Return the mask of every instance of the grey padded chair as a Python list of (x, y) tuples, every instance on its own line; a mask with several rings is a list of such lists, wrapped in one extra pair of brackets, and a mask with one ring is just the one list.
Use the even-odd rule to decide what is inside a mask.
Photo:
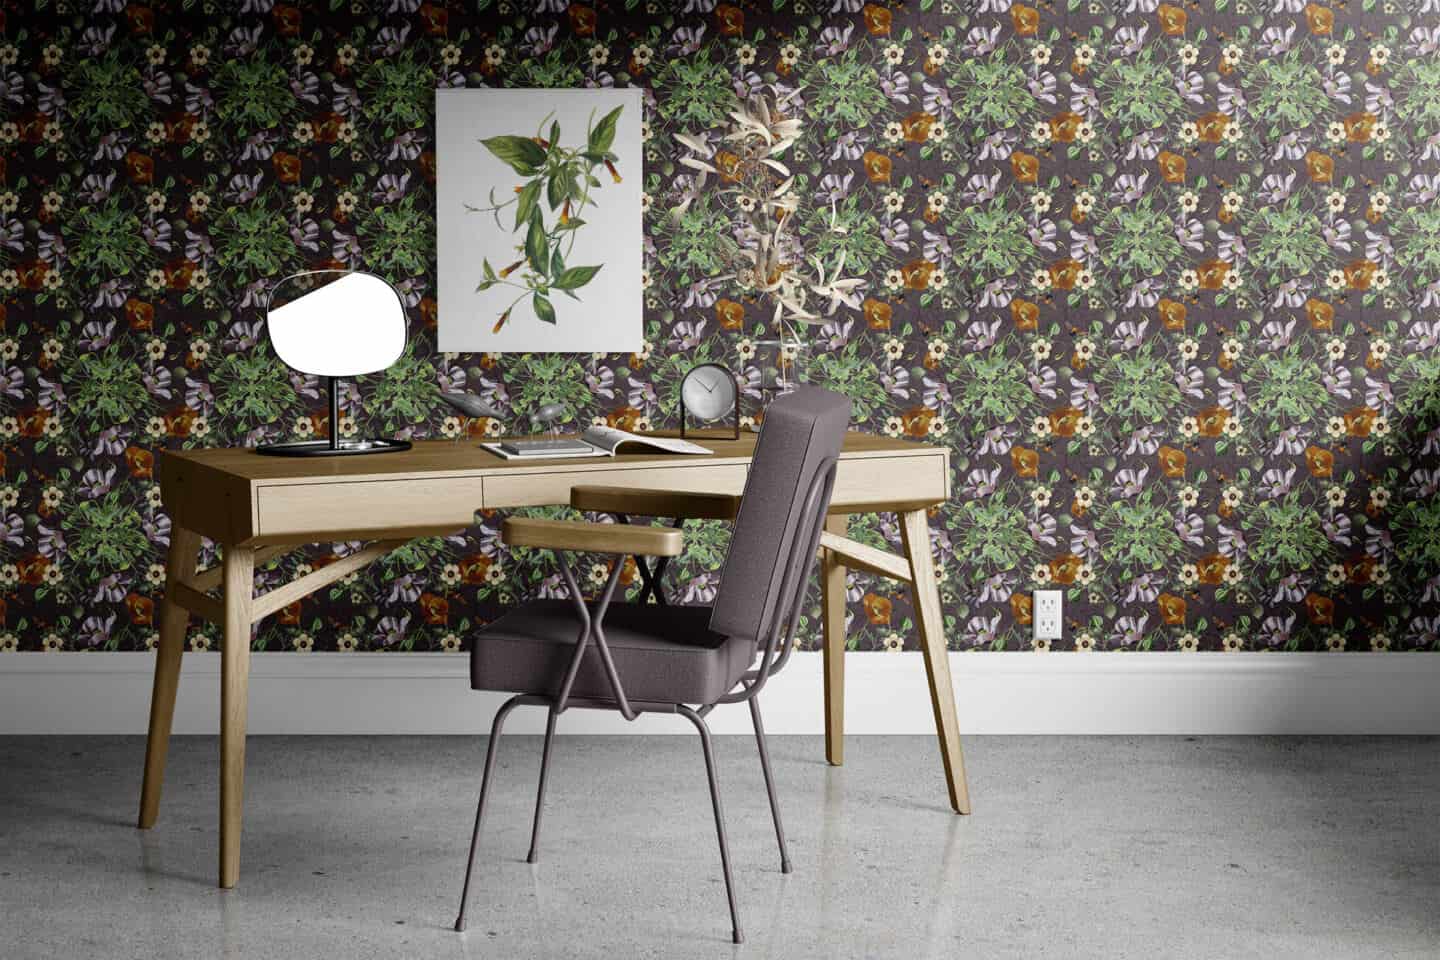
[[(845, 397), (814, 388), (801, 388), (769, 405), (734, 523), (732, 537), (714, 604), (710, 607), (612, 602), (626, 554), (666, 557), (679, 554), (683, 534), (676, 528), (510, 518), (502, 531), (507, 544), (556, 549), (570, 599), (530, 601), (483, 628), (473, 638), (470, 679), (474, 689), (515, 693), (496, 713), (488, 746), (456, 930), (464, 930), (469, 891), (499, 739), (506, 716), (521, 704), (547, 706), (548, 716), (528, 862), (535, 862), (551, 748), (558, 715), (572, 708), (610, 709), (630, 720), (645, 712), (680, 713), (697, 727), (706, 765), (735, 944), (743, 942), (709, 729), (703, 718), (718, 704), (748, 701), (784, 871), (791, 871), (758, 700), (766, 681), (787, 664), (833, 485), (851, 405)], [(598, 601), (584, 602), (566, 552), (572, 551), (612, 553), (616, 560)], [(611, 509), (648, 513), (647, 492), (610, 489)]]

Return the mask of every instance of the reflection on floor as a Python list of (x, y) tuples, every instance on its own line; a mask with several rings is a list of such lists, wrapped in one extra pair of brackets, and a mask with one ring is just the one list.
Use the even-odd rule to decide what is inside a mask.
[(961, 819), (946, 810), (935, 744), (928, 738), (851, 738), (845, 768), (828, 768), (818, 739), (777, 737), (771, 741), (796, 873), (781, 876), (753, 740), (716, 738), (747, 944), (732, 948), (699, 744), (695, 737), (563, 738), (557, 741), (538, 865), (524, 863), (539, 753), (539, 738), (516, 736), (503, 742), (467, 935), (452, 933), (484, 738), (254, 738), (250, 741), (241, 886), (230, 893), (215, 890), (216, 744), (212, 738), (176, 738), (159, 825), (148, 833), (133, 829), (144, 745), (136, 738), (0, 738), (0, 954), (7, 958), (135, 957), (758, 958), (912, 958), (1089, 957), (1304, 958), (1436, 957), (1440, 946), (1440, 746), (1434, 739), (970, 738), (966, 743), (976, 813)]

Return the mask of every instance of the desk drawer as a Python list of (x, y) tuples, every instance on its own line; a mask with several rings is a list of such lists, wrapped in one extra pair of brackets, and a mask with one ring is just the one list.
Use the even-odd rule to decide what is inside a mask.
[(484, 502), (482, 477), (455, 477), (269, 486), (258, 491), (258, 535), (266, 537), (304, 533), (321, 533), (453, 525), (458, 530), (472, 525), (474, 513)]
[(488, 477), (485, 482), (485, 507), (489, 509), (569, 503), (571, 488), (578, 485), (605, 485), (633, 488), (662, 488), (667, 490), (728, 493), (740, 493), (743, 489), (748, 468), (743, 464), (719, 464), (652, 468), (596, 469), (525, 474), (507, 472), (503, 475)]

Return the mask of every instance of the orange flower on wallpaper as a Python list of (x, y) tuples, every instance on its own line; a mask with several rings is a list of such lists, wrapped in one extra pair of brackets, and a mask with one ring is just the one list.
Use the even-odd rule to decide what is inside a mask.
[(1080, 274), (1084, 268), (1079, 261), (1069, 258), (1064, 258), (1049, 265), (1048, 270), (1054, 289), (1065, 290), (1073, 289), (1079, 280)]
[(619, 579), (619, 585), (623, 587), (627, 587), (633, 584), (638, 578), (638, 568), (633, 556), (626, 556)]
[(868, 297), (862, 304), (862, 312), (870, 329), (881, 331), (887, 331), (891, 329), (892, 308), (890, 304)]
[(1031, 594), (1017, 592), (1012, 594), (1009, 600), (1012, 614), (1017, 623), (1021, 625), (1030, 625), (1033, 621), (1033, 608)]
[(1183, 303), (1169, 299), (1161, 298), (1158, 305), (1158, 313), (1164, 329), (1171, 331), (1180, 332), (1184, 331), (1187, 313), (1187, 309)]
[(1010, 9), (1013, 29), (1018, 36), (1034, 36), (1038, 31), (1040, 20), (1039, 14), (1036, 9), (1022, 4), (1013, 4)]
[(1017, 181), (1024, 183), (1037, 183), (1039, 171), (1039, 161), (1035, 156), (1016, 150), (1010, 156), (1010, 160), (1012, 172)]
[(1329, 598), (1313, 593), (1308, 593), (1304, 599), (1303, 604), (1306, 615), (1312, 624), (1320, 626), (1328, 625), (1333, 622), (1335, 607), (1334, 601)]
[(607, 426), (623, 430), (634, 430), (637, 422), (643, 417), (643, 411), (633, 406), (626, 406), (607, 412), (606, 416)]
[(900, 414), (905, 435), (915, 438), (921, 438), (928, 437), (930, 425), (935, 415), (934, 411), (924, 407), (915, 407)]
[(1157, 604), (1162, 621), (1168, 625), (1177, 626), (1185, 624), (1186, 610), (1187, 606), (1184, 598), (1168, 593), (1161, 593), (1157, 599)]
[(127, 446), (124, 452), (124, 457), (127, 468), (131, 476), (138, 479), (149, 479), (153, 478), (154, 455), (151, 451), (133, 446)]
[(1165, 34), (1171, 36), (1179, 36), (1184, 34), (1187, 20), (1187, 15), (1182, 8), (1171, 4), (1161, 3), (1156, 11), (1161, 31)]
[(1167, 183), (1178, 184), (1185, 182), (1187, 162), (1183, 156), (1169, 151), (1161, 151), (1157, 157), (1157, 161), (1162, 179)]
[(1048, 417), (1052, 433), (1061, 437), (1069, 437), (1073, 436), (1084, 413), (1081, 409), (1071, 406), (1062, 406), (1050, 412)]
[(1222, 554), (1212, 554), (1200, 557), (1196, 564), (1199, 583), (1207, 585), (1219, 585), (1223, 580), (1226, 571), (1230, 564), (1229, 559)]
[(1220, 143), (1230, 122), (1230, 118), (1226, 114), (1218, 112), (1210, 112), (1202, 115), (1195, 120), (1199, 141), (1210, 143)]
[(1311, 298), (1307, 300), (1304, 306), (1307, 318), (1313, 329), (1327, 331), (1332, 329), (1335, 315), (1335, 308), (1327, 302)]
[(1038, 328), (1039, 308), (1035, 303), (1022, 299), (1016, 298), (1011, 301), (1009, 305), (1011, 316), (1017, 330), (1024, 331), (1032, 331)]
[(1356, 112), (1345, 117), (1343, 121), (1346, 137), (1349, 142), (1359, 143), (1368, 142), (1371, 138), (1375, 124), (1378, 118), (1375, 114), (1366, 112)]
[(891, 176), (892, 162), (889, 157), (874, 151), (866, 151), (862, 157), (865, 173), (872, 182), (880, 182), (889, 183)]
[(419, 597), (418, 602), (422, 616), (426, 623), (432, 625), (444, 625), (448, 619), (448, 600), (441, 596), (426, 592)]
[(1347, 581), (1353, 584), (1365, 584), (1371, 582), (1373, 578), (1375, 563), (1374, 559), (1367, 556), (1361, 556), (1347, 559), (1343, 562), (1343, 567)]
[(1083, 116), (1074, 112), (1066, 111), (1058, 114), (1051, 118), (1049, 122), (1052, 140), (1056, 142), (1069, 143), (1074, 141), (1084, 120)]
[(126, 172), (133, 182), (140, 185), (147, 185), (152, 183), (154, 166), (153, 160), (149, 156), (131, 151), (125, 155), (124, 162)]
[(743, 11), (738, 7), (732, 4), (721, 4), (714, 9), (720, 36), (733, 37), (743, 36), (745, 19)]
[(302, 601), (297, 600), (281, 608), (276, 615), (277, 620), (281, 625), (292, 626), (299, 625), (302, 605)]
[(1201, 263), (1196, 267), (1200, 288), (1207, 290), (1218, 290), (1222, 288), (1226, 277), (1232, 267), (1225, 260), (1213, 259)]
[(124, 600), (126, 611), (132, 623), (139, 626), (149, 625), (153, 623), (154, 603), (150, 598), (131, 592), (127, 594)]
[(1379, 265), (1376, 262), (1360, 258), (1345, 265), (1343, 270), (1347, 288), (1354, 290), (1366, 290), (1370, 288)]
[(289, 184), (298, 183), (301, 172), (301, 159), (296, 155), (277, 150), (272, 156), (271, 160), (277, 180), (282, 183)]
[(1048, 565), (1052, 580), (1063, 585), (1069, 585), (1074, 583), (1078, 577), (1084, 564), (1079, 556), (1070, 553), (1066, 553), (1053, 558)]
[(720, 178), (726, 182), (735, 182), (739, 179), (741, 164), (741, 158), (729, 150), (718, 150), (715, 156), (715, 167)]
[(484, 583), (493, 562), (490, 557), (483, 554), (473, 554), (460, 560), (457, 565), (459, 566), (461, 582), (472, 585)]
[(867, 3), (862, 10), (863, 21), (868, 32), (876, 36), (886, 35), (890, 33), (892, 24), (892, 14), (890, 10), (872, 3)]
[(1347, 434), (1352, 437), (1360, 438), (1369, 437), (1379, 411), (1369, 407), (1362, 406), (1354, 408), (1344, 413), (1343, 418)]
[(1334, 169), (1334, 160), (1326, 154), (1311, 150), (1305, 156), (1306, 171), (1313, 181), (1319, 183), (1330, 183), (1333, 177)]
[(1160, 469), (1165, 477), (1179, 479), (1185, 476), (1187, 461), (1186, 454), (1181, 450), (1168, 446), (1161, 446), (1157, 453)]
[(1304, 9), (1307, 26), (1314, 35), (1329, 35), (1332, 31), (1334, 23), (1334, 16), (1333, 11), (1326, 7), (1310, 2)]
[(923, 143), (927, 141), (932, 127), (936, 119), (933, 115), (923, 112), (915, 112), (905, 117), (901, 122), (904, 138), (910, 143)]
[(1305, 451), (1305, 461), (1308, 471), (1316, 478), (1329, 478), (1333, 475), (1334, 455), (1329, 450), (1310, 444)]
[(900, 269), (907, 289), (922, 291), (928, 288), (930, 279), (936, 268), (936, 264), (925, 260), (916, 260), (906, 264)]
[(418, 14), (426, 32), (433, 36), (446, 36), (448, 24), (448, 10), (433, 3), (426, 2), (419, 7)]
[(735, 301), (725, 298), (721, 298), (716, 302), (715, 309), (717, 320), (721, 329), (730, 330), (738, 330), (742, 329), (745, 316), (745, 311), (743, 305)]
[(32, 586), (37, 586), (43, 583), (47, 571), (51, 566), (51, 561), (43, 555), (36, 554), (21, 560), (17, 565), (20, 582)]
[(870, 623), (876, 625), (887, 625), (891, 622), (892, 604), (890, 600), (873, 593), (866, 593), (861, 602)]
[(128, 298), (125, 303), (123, 308), (126, 319), (131, 329), (139, 331), (147, 331), (153, 329), (154, 307), (149, 303), (132, 298)]
[(577, 36), (586, 37), (594, 34), (597, 21), (596, 13), (592, 8), (580, 5), (572, 4), (567, 11), (572, 30)]
[(1033, 478), (1038, 475), (1039, 457), (1036, 451), (1018, 445), (1011, 448), (1012, 465), (1017, 475), (1023, 478)]
[(1196, 418), (1199, 434), (1205, 437), (1220, 437), (1231, 414), (1226, 409), (1217, 405), (1201, 410), (1196, 414)]

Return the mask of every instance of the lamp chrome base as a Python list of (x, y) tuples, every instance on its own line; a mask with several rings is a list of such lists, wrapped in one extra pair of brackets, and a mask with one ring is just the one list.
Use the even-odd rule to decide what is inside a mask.
[(341, 440), (333, 447), (330, 440), (293, 441), (260, 445), (255, 448), (256, 452), (263, 455), (296, 457), (374, 454), (409, 450), (413, 445), (408, 441), (385, 439), (360, 439), (356, 440)]

